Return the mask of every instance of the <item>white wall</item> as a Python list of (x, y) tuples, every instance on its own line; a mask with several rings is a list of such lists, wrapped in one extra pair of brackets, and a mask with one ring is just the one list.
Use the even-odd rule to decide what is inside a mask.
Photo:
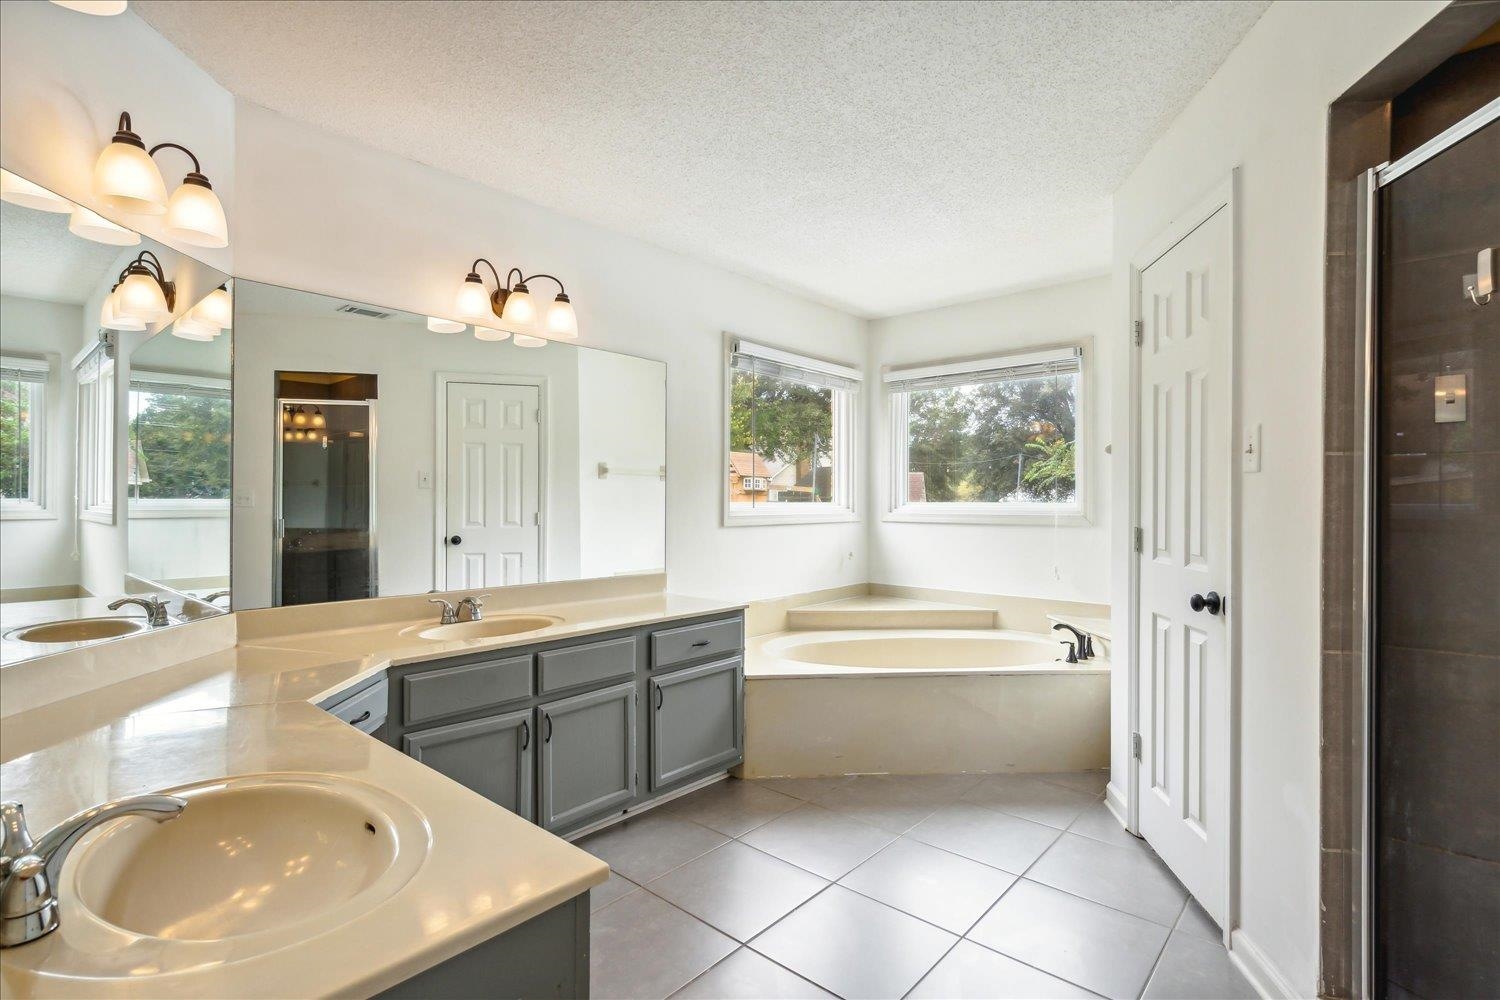
[(661, 515), (666, 503), (666, 484), (656, 476), (620, 472), (600, 480), (596, 470), (601, 461), (616, 470), (646, 471), (664, 466), (667, 458), (663, 433), (667, 418), (663, 368), (630, 356), (600, 351), (579, 351), (578, 356), (578, 479), (579, 575), (586, 578), (643, 572), (661, 572), (665, 566), (666, 524)]
[[(1248, 939), (1300, 996), (1315, 993), (1318, 968), (1319, 597), (1324, 213), (1327, 105), (1443, 7), (1442, 2), (1283, 3), (1271, 7), (1115, 194), (1112, 332), (1120, 358), (1126, 357), (1131, 256), (1239, 166), (1237, 262), (1239, 274), (1238, 411), (1243, 423), (1263, 425), (1262, 472), (1241, 476), (1240, 581), (1231, 596), (1243, 638), (1241, 657), (1239, 951)], [(1117, 432), (1112, 466), (1115, 524), (1128, 524), (1129, 437)], [(1115, 685), (1113, 782), (1125, 787), (1125, 686), (1122, 672)], [(1116, 532), (1111, 574), (1114, 594), (1125, 594), (1129, 571), (1128, 532)], [(1114, 371), (1113, 425), (1128, 428), (1129, 367), (1122, 363)], [(1115, 633), (1125, 635), (1127, 607), (1115, 602)]]
[[(871, 580), (878, 583), (1107, 604), (1110, 600), (1108, 553), (1110, 532), (1109, 430), (1112, 339), (1109, 335), (1110, 278), (1098, 277), (870, 322), (869, 380), (872, 388), (868, 440), (871, 444), (870, 520)], [(1050, 344), (1092, 339), (1086, 362), (1088, 447), (1085, 454), (1094, 487), (1089, 502), (1091, 524), (1086, 526), (925, 524), (885, 521), (891, 433), (879, 382), (882, 367), (991, 355)]]
[(863, 321), (739, 276), (300, 124), (241, 101), (236, 112), (237, 141), (235, 266), (240, 276), (426, 314), (450, 313), (454, 293), (475, 256), (488, 256), (503, 270), (513, 265), (562, 276), (578, 312), (583, 343), (668, 362), (668, 567), (673, 591), (751, 599), (859, 583), (866, 578), (863, 524), (723, 528), (720, 523), (722, 475), (723, 331), (857, 365), (865, 355)]
[[(75, 13), (43, 0), (8, 0), (0, 6), (0, 66), (4, 66), (0, 90), (0, 165), (135, 230), (171, 245), (161, 232), (162, 217), (120, 215), (104, 208), (93, 196), (91, 178), (95, 159), (114, 134), (121, 111), (131, 112), (134, 129), (149, 146), (171, 140), (192, 149), (228, 213), (231, 249), (193, 251), (194, 256), (227, 271), (238, 232), (234, 198), (234, 104), (231, 95), (132, 12), (109, 18)], [(170, 193), (192, 166), (180, 152), (166, 150), (156, 157)]]
[(73, 480), (74, 404), (70, 363), (82, 322), (81, 307), (12, 296), (0, 296), (0, 352), (48, 360), (51, 371), (45, 390), (45, 501), (50, 517), (43, 519), (7, 519), (0, 522), (0, 557), (4, 563), (4, 589), (77, 585), (80, 581), (79, 564), (74, 552)]

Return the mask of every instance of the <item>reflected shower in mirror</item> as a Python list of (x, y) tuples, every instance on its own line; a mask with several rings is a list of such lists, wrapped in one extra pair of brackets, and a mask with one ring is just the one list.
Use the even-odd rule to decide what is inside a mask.
[(231, 419), (229, 326), (233, 323), (228, 276), (6, 171), (0, 203), (0, 665), (218, 613), (226, 602), (202, 600), (229, 583), (228, 485)]
[(497, 331), (460, 328), (455, 324), (356, 302), (240, 280), (236, 284), (233, 582), (236, 609), (658, 572), (665, 568), (665, 364), (557, 341), (520, 347)]

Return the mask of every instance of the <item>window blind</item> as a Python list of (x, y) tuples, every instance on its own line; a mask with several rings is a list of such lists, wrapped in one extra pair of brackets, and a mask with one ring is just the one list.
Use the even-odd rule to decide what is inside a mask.
[(0, 379), (35, 384), (46, 384), (50, 375), (50, 365), (46, 360), (8, 356), (0, 356)]
[(742, 340), (734, 340), (731, 345), (730, 369), (743, 373), (798, 381), (816, 387), (848, 392), (858, 391), (861, 383), (861, 374), (857, 369), (798, 355)]
[(228, 380), (208, 377), (198, 377), (136, 369), (131, 372), (130, 387), (132, 391), (157, 394), (191, 396), (225, 399), (232, 398)]
[(902, 393), (942, 389), (963, 385), (1079, 373), (1082, 368), (1082, 347), (1073, 346), (1063, 348), (954, 363), (890, 370), (885, 373), (884, 380), (890, 391)]

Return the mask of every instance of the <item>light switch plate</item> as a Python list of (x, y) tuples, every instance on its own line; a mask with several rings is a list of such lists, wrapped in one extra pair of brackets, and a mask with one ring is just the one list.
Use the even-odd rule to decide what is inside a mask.
[(1434, 419), (1436, 423), (1457, 423), (1466, 421), (1467, 413), (1466, 373), (1435, 376), (1434, 382), (1434, 400), (1435, 410)]
[(1249, 473), (1255, 473), (1261, 471), (1261, 426), (1258, 422), (1246, 428), (1242, 448), (1242, 471)]
[(241, 488), (234, 491), (233, 503), (235, 507), (244, 508), (253, 508), (255, 505), (255, 495), (253, 491), (247, 488)]

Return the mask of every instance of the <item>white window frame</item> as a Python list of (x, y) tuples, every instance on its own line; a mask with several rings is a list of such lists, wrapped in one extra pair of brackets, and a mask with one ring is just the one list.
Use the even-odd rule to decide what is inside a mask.
[(856, 501), (857, 494), (859, 401), (862, 387), (862, 373), (853, 367), (764, 345), (726, 334), (722, 385), (721, 470), (730, 469), (730, 448), (733, 360), (737, 353), (787, 368), (800, 370), (814, 377), (825, 377), (845, 384), (834, 389), (833, 426), (834, 441), (832, 475), (834, 496), (841, 502), (825, 504), (769, 504), (754, 508), (732, 503), (731, 476), (721, 475), (723, 525), (727, 527), (854, 522), (858, 520)]
[(51, 492), (49, 488), (47, 453), (52, 381), (52, 366), (48, 360), (13, 356), (0, 357), (0, 368), (7, 376), (32, 386), (31, 425), (28, 435), (28, 476), (29, 496), (0, 499), (0, 520), (33, 520), (56, 519), (57, 515), (49, 503)]
[[(117, 387), (118, 367), (112, 355), (114, 340), (102, 340), (81, 353), (74, 363), (77, 384), (76, 429), (78, 437), (77, 448), (76, 493), (80, 520), (103, 524), (114, 524), (117, 459), (117, 418), (119, 406)], [(87, 379), (86, 365), (97, 364), (97, 370)]]
[[(882, 519), (890, 522), (1080, 526), (1091, 525), (1092, 457), (1092, 341), (1087, 339), (1068, 343), (1040, 345), (1004, 355), (885, 369), (882, 378), (886, 401), (888, 446), (887, 451), (886, 504)], [(1075, 429), (1075, 500), (1072, 504), (981, 502), (912, 503), (908, 501), (908, 392), (895, 387), (918, 379), (960, 376), (1043, 365), (1076, 356), (1079, 365)]]
[[(179, 518), (228, 518), (231, 508), (231, 498), (215, 499), (145, 499), (130, 497), (127, 489), (128, 518), (134, 519)], [(146, 369), (131, 369), (129, 392), (133, 394), (138, 391), (154, 392), (159, 387), (180, 387), (186, 390), (199, 390), (201, 394), (211, 394), (231, 398), (231, 381), (225, 378), (154, 371)], [(126, 413), (128, 418), (131, 412), (127, 402)], [(128, 448), (129, 437), (128, 432), (126, 438)]]

